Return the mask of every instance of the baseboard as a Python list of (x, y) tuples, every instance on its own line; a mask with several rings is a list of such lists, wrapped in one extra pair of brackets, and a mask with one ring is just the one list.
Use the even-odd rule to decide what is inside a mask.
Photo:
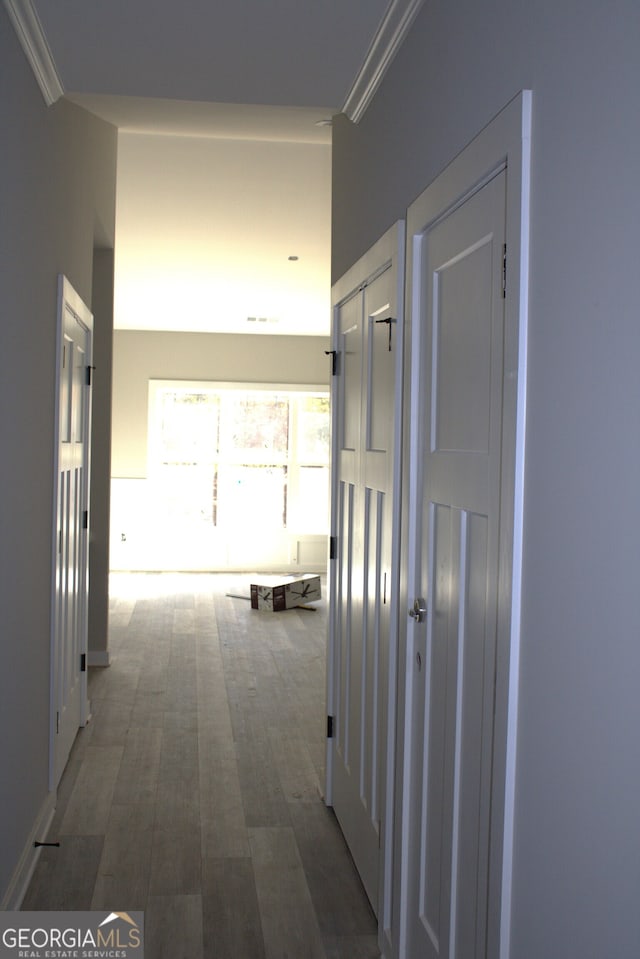
[(8, 911), (19, 910), (36, 866), (39, 857), (40, 849), (34, 845), (36, 841), (44, 841), (54, 816), (56, 801), (56, 792), (49, 792), (35, 821), (11, 880), (0, 904), (0, 911)]
[(93, 651), (89, 650), (87, 662), (89, 667), (106, 667), (110, 666), (110, 654), (108, 650), (103, 650), (101, 651), (97, 650)]

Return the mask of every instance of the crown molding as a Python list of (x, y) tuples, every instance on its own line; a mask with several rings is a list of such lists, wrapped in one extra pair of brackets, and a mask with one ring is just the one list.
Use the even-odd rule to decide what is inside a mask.
[(405, 38), (424, 0), (392, 0), (387, 11), (374, 37), (363, 64), (354, 81), (341, 111), (353, 122), (357, 124), (364, 114), (390, 64)]
[(47, 106), (51, 105), (64, 95), (64, 89), (39, 18), (31, 0), (3, 0), (18, 38), (40, 88)]

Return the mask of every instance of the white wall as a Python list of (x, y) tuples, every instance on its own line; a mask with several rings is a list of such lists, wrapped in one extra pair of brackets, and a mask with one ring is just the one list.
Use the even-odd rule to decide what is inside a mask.
[(0, 9), (0, 126), (3, 142), (0, 158), (0, 283), (4, 311), (0, 327), (0, 441), (3, 452), (0, 504), (0, 608), (2, 615), (0, 650), (0, 902), (4, 902), (23, 850), (33, 849), (28, 836), (47, 801), (48, 771), (52, 525), (53, 440), (57, 274), (63, 271), (88, 305), (92, 300), (92, 263), (94, 246), (114, 244), (116, 131), (63, 100), (47, 109), (2, 5)]
[(89, 566), (89, 664), (96, 663), (107, 648), (108, 642), (110, 496), (111, 423), (112, 389), (114, 249), (97, 248), (94, 252), (93, 269), (92, 311), (94, 315), (94, 327), (93, 346), (95, 359), (92, 380), (92, 431)]
[(365, 117), (357, 128), (341, 117), (334, 122), (333, 187), (333, 274), (336, 279), (403, 212), (417, 195), (522, 87), (534, 94), (528, 415), (525, 488), (524, 590), (511, 959), (637, 959), (640, 940), (640, 830), (637, 823), (640, 788), (640, 607), (637, 600), (640, 563), (640, 414), (637, 264), (640, 193), (637, 185), (640, 127), (637, 92), (640, 84), (640, 8), (635, 0), (514, 3), (510, 0), (461, 0), (454, 4), (426, 4)]

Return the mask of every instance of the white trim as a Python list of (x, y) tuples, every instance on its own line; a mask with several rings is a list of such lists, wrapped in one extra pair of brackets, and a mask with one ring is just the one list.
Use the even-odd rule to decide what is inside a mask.
[(46, 837), (55, 813), (56, 797), (56, 792), (49, 792), (46, 797), (35, 820), (24, 847), (22, 853), (8, 886), (0, 903), (0, 911), (7, 911), (19, 910), (32, 877), (39, 858), (40, 849), (35, 846), (35, 841), (44, 841)]
[(31, 0), (4, 0), (5, 6), (18, 38), (43, 95), (46, 105), (50, 106), (63, 96), (65, 91), (39, 18)]
[(87, 663), (89, 667), (110, 667), (110, 652), (107, 650), (97, 650), (93, 651), (89, 650), (87, 654)]
[(392, 0), (386, 14), (377, 30), (363, 64), (355, 78), (341, 111), (353, 122), (358, 123), (364, 114), (387, 70), (410, 29), (424, 0)]
[(169, 387), (176, 390), (183, 388), (189, 392), (195, 392), (199, 390), (261, 392), (318, 393), (326, 394), (330, 392), (327, 384), (292, 383), (272, 382), (234, 381), (208, 380), (184, 378), (157, 378), (153, 377), (148, 380), (150, 390), (156, 391), (161, 388)]
[(525, 444), (528, 351), (530, 197), (531, 168), (532, 91), (523, 91), (520, 98), (521, 108), (520, 150), (514, 158), (518, 165), (512, 172), (519, 176), (514, 204), (519, 194), (520, 208), (513, 218), (519, 227), (516, 272), (518, 284), (510, 306), (519, 316), (519, 336), (517, 354), (517, 379), (513, 506), (513, 545), (511, 579), (511, 626), (507, 705), (503, 847), (502, 856), (502, 882), (501, 897), (502, 907), (499, 930), (501, 959), (508, 959), (511, 953), (511, 907), (516, 777), (516, 763), (521, 621), (524, 506)]

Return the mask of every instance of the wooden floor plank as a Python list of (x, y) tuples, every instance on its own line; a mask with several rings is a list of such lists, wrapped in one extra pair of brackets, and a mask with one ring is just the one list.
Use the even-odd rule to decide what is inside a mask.
[(60, 839), (60, 847), (43, 847), (29, 888), (22, 904), (22, 910), (89, 910), (103, 848), (103, 836), (65, 836)]
[(70, 796), (60, 828), (60, 835), (105, 835), (111, 808), (112, 798), (118, 776), (124, 748), (123, 746), (92, 745), (88, 746), (72, 792)]
[(200, 742), (200, 793), (201, 849), (203, 859), (242, 858), (250, 855), (242, 792), (238, 771), (235, 749), (232, 742), (208, 739)]
[(118, 903), (124, 903), (127, 911), (144, 911), (148, 899), (155, 811), (155, 802), (113, 804), (108, 823), (91, 905), (91, 909), (119, 909)]
[(280, 729), (271, 727), (268, 731), (269, 741), (271, 751), (285, 799), (288, 803), (295, 802), (307, 802), (316, 803), (322, 792), (322, 788), (306, 741), (296, 730), (284, 732)]
[(180, 710), (173, 709), (165, 711), (162, 735), (162, 745), (158, 775), (158, 781), (163, 783), (176, 782), (191, 782), (197, 790), (198, 780), (198, 719), (197, 710), (186, 709)]
[(117, 780), (114, 789), (113, 802), (117, 804), (151, 802), (155, 802), (159, 774), (163, 735), (163, 730), (151, 727), (132, 726), (128, 730), (124, 745), (124, 749)]
[(250, 828), (249, 835), (265, 948), (266, 959), (281, 959), (285, 956), (294, 956), (298, 959), (326, 959), (318, 922), (306, 881), (293, 830), (286, 827)]
[(307, 881), (323, 935), (340, 936), (370, 935), (376, 931), (376, 922), (365, 892), (352, 864), (351, 857), (334, 814), (321, 801), (312, 806), (291, 805), (290, 812), (297, 845), (303, 864)]
[(200, 894), (177, 896), (153, 896), (149, 898), (145, 915), (145, 955), (151, 959), (208, 959), (214, 959), (212, 955), (203, 953), (202, 934), (202, 899)]
[(290, 826), (289, 810), (275, 765), (267, 735), (263, 731), (261, 736), (257, 731), (253, 739), (240, 741), (236, 739), (236, 747), (239, 779), (241, 788), (246, 822), (248, 827), (269, 826)]
[(380, 954), (377, 943), (377, 938), (374, 934), (367, 936), (357, 936), (329, 937), (325, 939), (326, 959), (380, 959)]
[(265, 953), (252, 861), (248, 858), (208, 859), (203, 864), (203, 939), (205, 956), (217, 959), (264, 959)]
[(180, 781), (160, 782), (158, 786), (152, 850), (150, 894), (154, 896), (171, 895), (186, 895), (201, 892), (200, 811), (198, 789), (191, 781)]
[(92, 746), (109, 746), (107, 745), (124, 746), (130, 724), (132, 705), (125, 701), (106, 699), (98, 700), (94, 699), (92, 703), (93, 719), (93, 725)]

